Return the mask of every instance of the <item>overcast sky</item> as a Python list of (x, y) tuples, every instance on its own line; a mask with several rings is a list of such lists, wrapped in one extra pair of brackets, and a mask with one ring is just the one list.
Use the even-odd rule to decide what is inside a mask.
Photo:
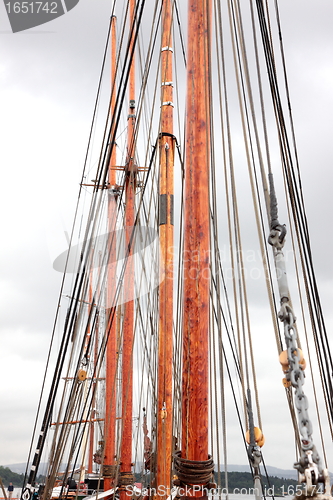
[[(0, 269), (1, 288), (0, 325), (0, 465), (26, 461), (49, 339), (52, 328), (61, 278), (52, 268), (52, 259), (56, 257), (58, 247), (47, 244), (57, 224), (70, 231), (80, 180), (111, 8), (108, 0), (80, 0), (79, 4), (67, 14), (43, 26), (12, 35), (4, 6), (0, 3), (0, 105), (1, 225), (2, 231)], [(331, 0), (280, 0), (280, 4), (290, 88), (310, 230), (314, 236), (312, 244), (330, 339), (333, 326), (332, 299), (333, 283), (332, 248), (333, 122), (333, 4)], [(292, 452), (275, 448), (280, 439), (281, 421), (268, 425), (274, 446), (266, 453), (266, 464), (284, 468), (292, 468)], [(276, 399), (268, 380), (263, 382), (264, 400), (268, 403), (267, 416), (279, 413), (274, 407)], [(230, 463), (245, 463), (245, 457), (241, 461), (231, 449)], [(330, 467), (333, 471), (332, 446), (329, 442)], [(278, 365), (274, 371), (280, 381), (282, 377)]]

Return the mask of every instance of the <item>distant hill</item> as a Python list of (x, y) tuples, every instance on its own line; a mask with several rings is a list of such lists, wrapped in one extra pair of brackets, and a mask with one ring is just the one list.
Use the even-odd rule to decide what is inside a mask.
[(8, 487), (10, 481), (11, 482), (12, 482), (15, 487), (22, 487), (23, 482), (24, 478), (24, 474), (20, 474), (12, 471), (12, 470), (7, 467), (0, 466), (0, 476), (6, 488)]
[[(17, 464), (22, 466), (16, 468), (14, 463), (15, 471), (8, 466), (0, 466), (0, 477), (7, 489), (9, 482), (12, 482), (14, 486), (20, 488), (23, 486), (25, 469), (25, 465), (21, 464)], [(46, 479), (40, 473), (37, 478), (38, 483)]]
[[(289, 491), (287, 487), (290, 487), (290, 491), (294, 491), (297, 480), (297, 474), (296, 470), (288, 469), (282, 469), (271, 466), (266, 466), (268, 479), (265, 477), (263, 468), (261, 466), (262, 474), (262, 482), (265, 489), (273, 487), (275, 494)], [(249, 465), (242, 465), (228, 464), (228, 480), (229, 492), (233, 492), (234, 489), (246, 488), (248, 489), (253, 488), (253, 480)], [(6, 466), (0, 466), (0, 476), (7, 488), (10, 481), (17, 487), (21, 487), (23, 482), (26, 463), (19, 463), (17, 464), (10, 464)], [(39, 472), (43, 474), (47, 464), (43, 463), (40, 466)], [(137, 481), (142, 482), (141, 474), (137, 471)], [(221, 486), (224, 487), (224, 474), (221, 474)], [(39, 475), (36, 482), (42, 482), (44, 478)], [(149, 482), (149, 477), (145, 475), (145, 480)], [(218, 482), (217, 472), (214, 479)], [(225, 471), (222, 465), (221, 472)], [(331, 479), (333, 479), (333, 475), (331, 474)]]
[[(293, 479), (281, 478), (270, 476), (266, 477), (262, 475), (262, 487), (264, 495), (272, 496), (273, 495), (281, 496), (287, 493), (293, 495), (296, 490), (297, 481)], [(252, 494), (254, 487), (254, 482), (253, 475), (249, 472), (242, 472), (228, 471), (228, 492), (231, 493)], [(221, 475), (219, 480), (217, 473), (215, 473), (215, 481), (221, 488), (225, 488), (225, 478), (223, 472)]]
[(15, 464), (7, 464), (2, 466), (8, 468), (13, 472), (21, 474), (24, 474), (26, 469), (26, 463), (19, 463)]
[[(3, 465), (3, 467), (7, 467), (8, 468), (13, 472), (20, 474), (24, 474), (26, 471), (26, 467), (27, 467), (26, 463), (17, 463), (15, 464), (11, 464)], [(47, 465), (46, 463), (40, 463), (39, 467), (39, 471), (42, 475), (46, 469)], [(30, 470), (28, 467), (28, 472), (29, 474)]]
[[(268, 475), (274, 477), (298, 480), (298, 475), (296, 469), (282, 469), (272, 466), (267, 465), (266, 467)], [(231, 472), (233, 471), (238, 472), (250, 472), (250, 468), (248, 464), (246, 465), (242, 465), (228, 464), (228, 471)], [(330, 477), (333, 482), (333, 473), (329, 472)], [(264, 471), (262, 464), (260, 467), (263, 475)], [(222, 465), (220, 470), (224, 470), (223, 465)]]
[[(269, 475), (281, 478), (293, 479), (297, 480), (297, 471), (293, 469), (290, 470), (286, 469), (282, 469), (275, 467), (271, 466), (267, 466), (267, 471)], [(8, 467), (12, 471), (21, 474), (25, 472), (26, 468), (26, 463), (18, 463), (14, 464), (8, 464), (2, 467)], [(228, 471), (233, 472), (250, 472), (250, 468), (248, 464), (246, 465), (242, 465), (228, 464)], [(40, 470), (42, 474), (46, 464), (40, 464)], [(221, 470), (224, 470), (223, 466), (221, 466)]]
[[(266, 467), (268, 475), (280, 478), (292, 479), (297, 480), (297, 471), (294, 469), (281, 469), (273, 466), (269, 466), (267, 465)], [(245, 465), (242, 465), (228, 464), (228, 471), (231, 472), (250, 472), (250, 468), (249, 464)], [(223, 464), (220, 470), (224, 470)], [(261, 465), (261, 470), (263, 470), (263, 468)]]

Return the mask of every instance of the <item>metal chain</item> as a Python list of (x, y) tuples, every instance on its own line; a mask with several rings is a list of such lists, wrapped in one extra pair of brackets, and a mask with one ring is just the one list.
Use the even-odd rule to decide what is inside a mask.
[[(280, 311), (279, 312), (279, 318), (284, 324), (284, 332), (287, 348), (288, 362), (290, 367), (286, 377), (295, 389), (295, 405), (298, 412), (299, 429), (301, 436), (301, 446), (304, 453), (309, 450), (312, 450), (314, 446), (312, 436), (312, 425), (308, 413), (308, 400), (303, 390), (305, 376), (300, 361), (300, 354), (297, 345), (297, 337), (294, 325), (295, 325), (296, 318), (290, 305), (286, 302), (282, 302)], [(319, 457), (317, 462), (320, 469), (322, 469)]]
[(286, 378), (295, 390), (295, 404), (298, 414), (298, 425), (301, 438), (301, 448), (302, 452), (299, 461), (293, 465), (300, 473), (300, 482), (306, 483), (304, 492), (306, 497), (318, 496), (317, 491), (317, 486), (320, 481), (325, 484), (325, 498), (332, 498), (330, 494), (330, 483), (327, 469), (323, 469), (320, 457), (313, 442), (312, 435), (312, 424), (309, 417), (308, 410), (308, 400), (303, 390), (305, 376), (301, 362), (300, 351), (297, 344), (297, 332), (295, 327), (296, 319), (291, 305), (283, 249), (285, 241), (286, 231), (285, 227), (280, 224), (278, 220), (277, 202), (272, 174), (269, 175), (271, 206), (271, 229), (268, 241), (273, 247), (274, 255), (281, 305), (278, 316), (284, 325), (284, 333), (287, 349), (287, 355), (289, 368), (286, 374)]

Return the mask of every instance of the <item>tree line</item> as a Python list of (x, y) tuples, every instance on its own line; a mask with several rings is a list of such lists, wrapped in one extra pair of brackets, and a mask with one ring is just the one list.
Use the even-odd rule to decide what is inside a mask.
[[(235, 488), (239, 489), (244, 488), (248, 489), (253, 488), (253, 477), (251, 473), (247, 472), (228, 472), (228, 489), (231, 493)], [(296, 488), (297, 480), (281, 478), (274, 476), (267, 476), (269, 477), (262, 476), (262, 486), (267, 489), (271, 487), (274, 487), (275, 492), (280, 491), (286, 492), (290, 486)], [(15, 487), (22, 487), (24, 480), (24, 474), (19, 474), (12, 471), (7, 467), (0, 466), (0, 476), (6, 488), (8, 487), (9, 482), (12, 482)], [(219, 478), (217, 472), (215, 472), (215, 480), (218, 485), (223, 488), (225, 487), (225, 477), (224, 472), (221, 472)], [(136, 473), (135, 476), (137, 482), (141, 482), (147, 485), (150, 481), (150, 474), (142, 476), (140, 473)], [(45, 479), (43, 475), (37, 478), (37, 483), (42, 483)]]
[[(24, 478), (24, 474), (15, 473), (10, 469), (8, 467), (0, 466), (0, 477), (2, 480), (5, 487), (7, 488), (10, 482), (12, 482), (15, 488), (16, 487), (20, 488), (23, 486)], [(39, 476), (37, 479), (37, 483), (43, 482), (44, 478), (43, 476)]]

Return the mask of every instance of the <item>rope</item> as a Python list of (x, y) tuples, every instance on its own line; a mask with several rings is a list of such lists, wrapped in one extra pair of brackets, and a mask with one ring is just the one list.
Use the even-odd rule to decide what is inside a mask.
[(213, 459), (209, 456), (208, 460), (202, 461), (196, 461), (185, 459), (181, 457), (181, 451), (174, 453), (173, 457), (174, 459), (174, 468), (179, 480), (184, 484), (189, 486), (196, 485), (208, 485), (211, 480), (214, 469), (214, 463)]

